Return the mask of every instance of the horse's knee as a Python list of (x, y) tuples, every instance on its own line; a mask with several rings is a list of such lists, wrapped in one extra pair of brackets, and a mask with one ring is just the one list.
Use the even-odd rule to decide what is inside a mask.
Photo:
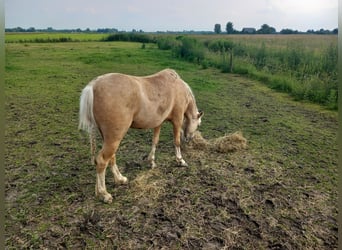
[(102, 153), (99, 153), (97, 157), (95, 159), (96, 169), (97, 173), (102, 173), (106, 168), (108, 164), (108, 158), (107, 160), (104, 158)]

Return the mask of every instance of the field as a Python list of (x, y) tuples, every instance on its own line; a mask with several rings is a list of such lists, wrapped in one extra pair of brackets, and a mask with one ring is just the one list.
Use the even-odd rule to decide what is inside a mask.
[(338, 56), (337, 35), (223, 35), (193, 35), (175, 34), (171, 35), (136, 33), (115, 33), (111, 34), (71, 33), (6, 33), (6, 43), (48, 43), (94, 41), (125, 41), (145, 43), (156, 43), (159, 49), (172, 51), (173, 56), (185, 60), (199, 64), (204, 68), (210, 67), (219, 69), (223, 72), (244, 75), (251, 79), (258, 80), (271, 88), (288, 94), (297, 100), (313, 102), (324, 106), (332, 110), (338, 110), (338, 85), (337, 74)]
[[(224, 74), (219, 70), (176, 59), (170, 50), (158, 50), (157, 45), (121, 42), (75, 42), (71, 43), (6, 43), (5, 104), (6, 114), (5, 149), (5, 198), (6, 210), (5, 233), (7, 249), (256, 249), (337, 249), (337, 239), (337, 113), (312, 104), (295, 102), (285, 94), (276, 93), (260, 82), (233, 74)], [(88, 138), (86, 134), (77, 130), (80, 92), (85, 85), (96, 76), (109, 72), (119, 72), (136, 75), (147, 75), (165, 68), (174, 68), (192, 88), (199, 106), (205, 113), (200, 130), (205, 138), (212, 139), (240, 130), (248, 141), (248, 149), (226, 154), (190, 148), (184, 145), (183, 154), (189, 168), (176, 167), (170, 123), (162, 127), (161, 138), (156, 154), (157, 168), (151, 170), (145, 159), (150, 149), (152, 132), (148, 130), (130, 130), (121, 144), (117, 155), (119, 168), (130, 180), (127, 186), (114, 186), (109, 170), (107, 174), (107, 189), (114, 196), (113, 204), (107, 205), (94, 197), (95, 167), (91, 165)]]
[(61, 41), (59, 42), (74, 41), (82, 42), (93, 41), (98, 41), (106, 37), (106, 35), (101, 33), (97, 34), (77, 33), (6, 33), (5, 38), (6, 43), (21, 43), (44, 42), (48, 42), (48, 41), (52, 42)]

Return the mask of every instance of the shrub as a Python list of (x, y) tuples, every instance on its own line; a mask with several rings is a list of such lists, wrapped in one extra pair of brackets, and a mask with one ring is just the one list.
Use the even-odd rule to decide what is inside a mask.
[(255, 66), (259, 69), (263, 68), (266, 64), (266, 56), (267, 58), (266, 51), (266, 47), (264, 43), (262, 43), (261, 47), (258, 49), (257, 50), (254, 60), (254, 62)]
[(338, 100), (338, 91), (334, 89), (331, 89), (328, 96), (326, 104), (330, 109), (337, 110), (338, 108), (338, 104), (337, 106)]
[(301, 59), (303, 56), (301, 52), (301, 50), (293, 48), (287, 52), (287, 64), (289, 69), (294, 71), (298, 70), (299, 66), (301, 63)]
[(322, 61), (322, 70), (328, 74), (337, 74), (338, 56), (338, 49), (336, 44), (335, 46), (332, 44), (324, 51)]
[(180, 42), (175, 39), (176, 38), (170, 37), (161, 37), (157, 39), (157, 44), (159, 49), (164, 50), (169, 50), (174, 48), (175, 47), (180, 46)]
[(176, 56), (188, 60), (188, 61), (200, 63), (204, 58), (204, 45), (197, 40), (193, 38), (187, 37), (181, 37), (177, 39), (181, 42), (178, 46), (173, 47), (173, 51)]
[[(171, 49), (174, 56), (193, 62), (200, 63), (203, 68), (212, 67), (218, 68), (223, 72), (232, 72), (247, 75), (252, 78), (260, 81), (272, 88), (282, 92), (288, 93), (297, 100), (306, 100), (325, 105), (332, 109), (337, 109), (338, 90), (337, 83), (337, 63), (338, 59), (337, 52), (337, 45), (333, 44), (325, 48), (309, 48), (300, 42), (288, 42), (287, 46), (282, 48), (277, 46), (266, 46), (265, 42), (253, 44), (249, 43), (244, 44), (238, 43), (225, 39), (207, 39), (202, 41), (193, 37), (183, 36), (178, 36), (177, 38), (167, 37), (159, 37), (157, 41), (159, 49)], [(233, 54), (234, 56), (234, 66), (233, 63)]]
[(133, 33), (115, 33), (117, 34), (112, 34), (104, 38), (103, 41), (109, 42), (110, 41), (123, 41), (131, 42), (150, 43), (155, 43), (156, 41), (154, 38), (145, 34)]
[[(220, 39), (221, 40), (215, 40), (207, 44), (209, 51), (210, 51), (216, 52), (215, 53), (219, 52), (221, 55), (222, 60), (219, 66), (222, 72), (227, 73), (231, 73), (233, 70), (233, 53), (234, 43), (228, 40), (224, 40)], [(229, 54), (229, 59), (227, 58), (227, 54)]]

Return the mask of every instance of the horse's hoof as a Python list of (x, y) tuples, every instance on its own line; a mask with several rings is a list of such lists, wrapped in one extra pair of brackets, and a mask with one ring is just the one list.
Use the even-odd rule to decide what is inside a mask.
[(111, 204), (113, 199), (111, 195), (110, 194), (106, 194), (104, 197), (104, 203)]
[(180, 165), (183, 167), (189, 167), (189, 165), (185, 162)]
[(122, 176), (122, 178), (120, 178), (120, 181), (119, 179), (117, 183), (121, 185), (123, 185), (128, 184), (128, 180), (127, 177)]
[(183, 167), (188, 167), (188, 165), (182, 158), (182, 160), (178, 162), (178, 166)]

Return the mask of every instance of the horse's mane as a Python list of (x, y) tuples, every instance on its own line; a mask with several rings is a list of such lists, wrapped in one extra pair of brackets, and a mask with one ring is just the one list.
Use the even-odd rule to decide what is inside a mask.
[(195, 97), (192, 90), (188, 84), (184, 81), (181, 78), (175, 70), (167, 68), (155, 74), (154, 76), (158, 75), (162, 75), (172, 81), (180, 80), (184, 85), (186, 88), (187, 93), (187, 97), (191, 103), (192, 100), (196, 107), (196, 104)]
[(180, 79), (183, 83), (188, 91), (189, 94), (192, 100), (193, 99), (195, 102), (195, 98), (191, 88), (190, 87), (186, 82), (182, 80), (176, 71), (172, 69), (166, 69), (162, 71), (162, 72), (164, 71), (169, 73), (171, 77), (175, 80)]

